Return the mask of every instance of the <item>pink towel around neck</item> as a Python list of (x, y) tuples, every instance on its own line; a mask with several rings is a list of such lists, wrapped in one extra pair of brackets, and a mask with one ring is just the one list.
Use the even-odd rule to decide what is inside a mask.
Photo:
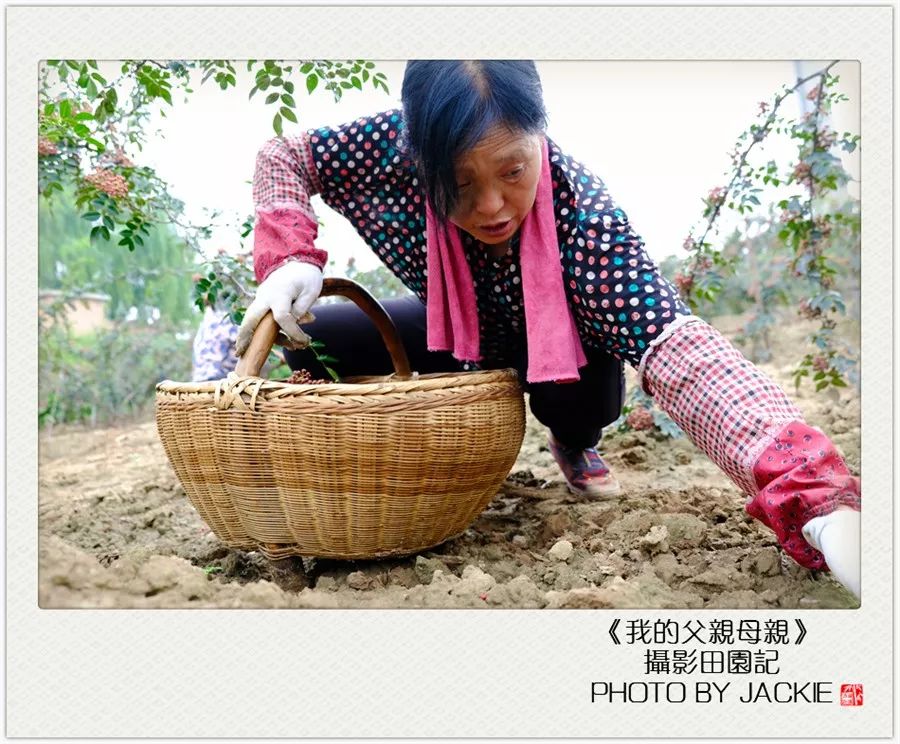
[[(552, 187), (547, 143), (542, 141), (542, 167), (534, 204), (521, 226), (520, 257), (527, 340), (528, 364), (526, 377), (528, 382), (572, 382), (580, 379), (578, 368), (586, 364), (586, 359), (565, 294), (553, 206)], [(426, 199), (427, 281), (427, 345), (431, 351), (451, 351), (458, 360), (481, 361), (479, 326), (475, 289), (457, 226), (435, 219)]]

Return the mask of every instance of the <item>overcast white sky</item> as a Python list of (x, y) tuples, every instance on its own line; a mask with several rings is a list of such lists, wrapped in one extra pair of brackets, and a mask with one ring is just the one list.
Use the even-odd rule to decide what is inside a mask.
[[(646, 243), (649, 254), (657, 261), (681, 252), (682, 241), (703, 212), (702, 198), (716, 185), (723, 185), (730, 161), (727, 155), (739, 134), (753, 122), (760, 101), (770, 101), (782, 86), (822, 67), (825, 63), (805, 62), (799, 67), (793, 62), (552, 62), (538, 62), (550, 121), (549, 134), (565, 150), (604, 180), (612, 195)], [(189, 215), (199, 220), (201, 207), (218, 208), (241, 218), (252, 212), (251, 181), (257, 148), (271, 135), (272, 107), (265, 106), (261, 95), (248, 102), (249, 74), (240, 75), (237, 91), (222, 92), (212, 81), (196, 89), (187, 105), (177, 101), (166, 117), (154, 120), (166, 137), (154, 139), (135, 160), (154, 167), (171, 185), (173, 194), (186, 202)], [(388, 79), (391, 92), (350, 90), (337, 105), (328, 91), (297, 95), (299, 124), (286, 123), (285, 134), (328, 124), (335, 124), (398, 105), (404, 62), (378, 62)], [(372, 268), (378, 262), (348, 223), (315, 197), (314, 206), (323, 222), (318, 243), (342, 268), (351, 254), (362, 268)], [(856, 62), (840, 63), (833, 71), (841, 76), (841, 87), (851, 100), (837, 109), (833, 128), (859, 133), (859, 71)], [(234, 233), (220, 232), (208, 244), (209, 249), (238, 249), (238, 238)], [(794, 150), (785, 142), (766, 156), (788, 159)], [(854, 178), (858, 178), (858, 156), (844, 160)], [(798, 114), (798, 102), (790, 99), (783, 110), (791, 118)]]

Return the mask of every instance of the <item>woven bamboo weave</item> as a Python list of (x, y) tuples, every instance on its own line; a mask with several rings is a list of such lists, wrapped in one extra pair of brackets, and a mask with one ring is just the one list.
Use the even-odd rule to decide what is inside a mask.
[(340, 383), (300, 385), (232, 373), (224, 380), (202, 383), (161, 382), (157, 385), (156, 412), (158, 432), (168, 457), (190, 501), (220, 540), (230, 547), (259, 551), (273, 560), (293, 555), (356, 559), (408, 554), (432, 547), (463, 532), (493, 498), (516, 459), (524, 434), (524, 407), (521, 387), (513, 369), (463, 373), (357, 378)]

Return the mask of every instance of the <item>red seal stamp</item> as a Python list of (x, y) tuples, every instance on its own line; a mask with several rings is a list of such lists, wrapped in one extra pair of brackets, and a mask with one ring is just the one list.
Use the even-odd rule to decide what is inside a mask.
[(863, 684), (841, 684), (840, 691), (840, 704), (843, 706), (863, 706)]

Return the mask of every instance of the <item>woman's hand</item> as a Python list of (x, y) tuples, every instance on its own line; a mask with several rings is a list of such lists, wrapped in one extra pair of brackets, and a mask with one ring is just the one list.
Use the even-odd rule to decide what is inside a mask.
[(827, 565), (833, 576), (859, 599), (861, 595), (861, 562), (860, 547), (861, 517), (860, 512), (844, 507), (839, 507), (827, 515), (813, 518), (802, 527), (802, 533), (807, 542), (823, 554)]
[(323, 278), (322, 270), (310, 263), (289, 261), (273, 271), (260, 285), (254, 299), (248, 308), (238, 332), (235, 349), (238, 356), (243, 356), (258, 324), (267, 311), (271, 310), (277, 324), (288, 339), (298, 344), (302, 345), (309, 340), (296, 321), (303, 317), (318, 298), (322, 288)]

